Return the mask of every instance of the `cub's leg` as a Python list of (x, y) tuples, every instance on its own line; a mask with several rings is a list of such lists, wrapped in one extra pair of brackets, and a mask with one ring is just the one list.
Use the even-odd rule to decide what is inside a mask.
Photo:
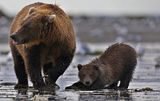
[(110, 89), (117, 89), (118, 82), (114, 82), (114, 83), (110, 85), (107, 87), (105, 88)]
[(121, 79), (120, 81), (120, 85), (119, 88), (122, 89), (127, 89), (132, 78), (133, 73), (134, 72), (130, 70), (130, 71), (124, 73), (124, 75)]

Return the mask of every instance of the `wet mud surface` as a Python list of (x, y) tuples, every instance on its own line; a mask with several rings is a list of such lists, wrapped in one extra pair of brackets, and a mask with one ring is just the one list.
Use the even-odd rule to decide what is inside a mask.
[[(144, 44), (146, 45), (142, 45), (145, 49), (145, 53), (143, 57), (139, 58), (138, 59), (138, 64), (134, 73), (133, 79), (130, 85), (128, 90), (110, 90), (106, 89), (90, 91), (72, 90), (65, 90), (65, 87), (69, 86), (78, 81), (77, 73), (78, 71), (76, 67), (77, 64), (80, 63), (84, 64), (96, 57), (95, 55), (76, 55), (72, 63), (65, 73), (58, 79), (57, 83), (60, 87), (60, 89), (59, 90), (55, 90), (55, 92), (44, 92), (41, 94), (39, 93), (31, 87), (29, 89), (27, 92), (20, 92), (16, 90), (14, 90), (14, 85), (16, 84), (17, 80), (14, 73), (13, 65), (12, 61), (7, 60), (7, 58), (6, 54), (2, 52), (0, 56), (0, 101), (24, 100), (30, 101), (34, 100), (39, 101), (92, 101), (105, 101), (109, 100), (114, 101), (118, 100), (129, 101), (160, 101), (160, 67), (155, 67), (156, 63), (155, 59), (159, 57), (160, 57), (160, 45), (158, 44)], [(3, 51), (7, 51), (7, 46), (3, 46)], [(100, 45), (99, 45), (98, 49), (101, 49)], [(30, 82), (29, 86), (32, 86), (31, 82)], [(105, 47), (107, 46), (104, 46), (101, 48)], [(1, 47), (0, 52), (2, 49)]]

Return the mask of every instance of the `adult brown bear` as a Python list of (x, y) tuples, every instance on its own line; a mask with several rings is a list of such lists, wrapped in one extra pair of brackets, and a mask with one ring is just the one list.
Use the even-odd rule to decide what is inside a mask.
[[(14, 19), (11, 26), (10, 33), (10, 45), (14, 61), (14, 67), (16, 75), (18, 79), (18, 84), (14, 87), (17, 88), (27, 88), (28, 86), (28, 75), (29, 75), (35, 89), (42, 89), (55, 84), (56, 81), (60, 75), (62, 75), (67, 68), (70, 64), (74, 55), (75, 50), (76, 46), (75, 41), (75, 35), (72, 24), (69, 18), (63, 10), (56, 5), (41, 3), (38, 2), (24, 7), (17, 15)], [(44, 82), (41, 71), (42, 71), (43, 68), (43, 74), (48, 76), (47, 77)]]

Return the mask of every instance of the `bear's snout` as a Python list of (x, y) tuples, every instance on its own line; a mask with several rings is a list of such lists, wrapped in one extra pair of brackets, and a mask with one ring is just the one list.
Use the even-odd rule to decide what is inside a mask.
[(12, 43), (16, 45), (19, 44), (19, 39), (15, 36), (17, 35), (13, 34), (9, 37), (12, 39)]
[(87, 78), (83, 80), (83, 84), (87, 86), (91, 86), (93, 82), (90, 78)]
[(90, 86), (91, 84), (91, 82), (90, 81), (86, 81), (85, 84), (86, 86)]
[(17, 41), (16, 35), (14, 34), (13, 33), (10, 37), (12, 40)]
[(15, 45), (19, 44), (23, 44), (24, 42), (23, 38), (21, 38), (21, 36), (16, 33), (12, 33), (14, 34), (10, 35), (10, 37), (12, 40), (13, 44), (17, 44)]

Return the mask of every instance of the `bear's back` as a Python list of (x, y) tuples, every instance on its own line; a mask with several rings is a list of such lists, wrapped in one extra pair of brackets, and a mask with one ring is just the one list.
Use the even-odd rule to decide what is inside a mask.
[(106, 74), (109, 74), (112, 79), (111, 81), (115, 81), (119, 79), (128, 72), (133, 71), (134, 71), (135, 67), (137, 63), (137, 57), (136, 53), (134, 49), (128, 45), (124, 44), (120, 43), (122, 44), (116, 43), (118, 44), (115, 44), (111, 46), (101, 55), (99, 59), (101, 60), (99, 61), (103, 61), (101, 62), (106, 64), (105, 69), (102, 70), (105, 70)]
[(137, 56), (136, 52), (133, 48), (128, 45), (121, 43), (120, 44), (118, 43), (116, 44), (115, 44), (109, 47), (104, 53), (105, 54), (102, 54), (100, 58), (103, 62), (107, 61), (107, 63), (109, 63), (112, 67), (118, 69), (118, 68), (120, 69), (124, 69), (122, 68), (130, 65), (136, 65), (137, 59), (136, 61)]

